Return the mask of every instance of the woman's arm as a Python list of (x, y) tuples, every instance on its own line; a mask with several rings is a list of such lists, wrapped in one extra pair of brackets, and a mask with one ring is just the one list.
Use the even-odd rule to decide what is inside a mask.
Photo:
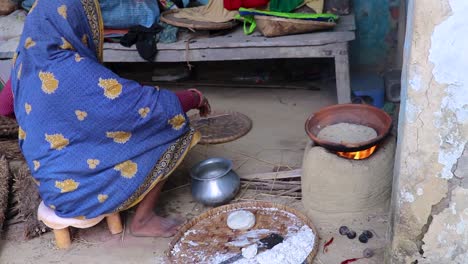
[(11, 80), (8, 80), (8, 81), (3, 89), (0, 93), (0, 116), (5, 116), (14, 117), (13, 98), (12, 90), (11, 85)]
[(179, 100), (181, 104), (182, 108), (184, 112), (187, 112), (194, 109), (197, 109), (200, 104), (200, 100), (199, 95), (189, 90), (183, 90), (185, 91), (180, 91), (175, 93)]
[[(184, 113), (194, 109), (201, 109), (202, 107), (206, 107), (204, 103), (206, 100), (201, 94), (200, 92), (195, 92), (195, 90), (186, 90), (177, 92), (175, 92), (182, 106)], [(13, 117), (14, 115), (13, 101), (13, 97), (11, 85), (11, 81), (9, 80), (4, 88), (0, 93), (0, 116), (8, 116)]]
[(184, 112), (187, 112), (194, 109), (198, 109), (200, 111), (200, 115), (202, 116), (206, 116), (210, 114), (211, 112), (211, 107), (208, 101), (203, 95), (201, 92), (195, 89), (188, 89), (190, 90), (179, 91), (181, 92), (176, 92), (176, 96), (177, 96), (180, 102)]

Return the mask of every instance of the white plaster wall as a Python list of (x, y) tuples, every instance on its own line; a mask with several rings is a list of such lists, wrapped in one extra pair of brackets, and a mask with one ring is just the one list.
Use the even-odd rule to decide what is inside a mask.
[[(438, 162), (444, 165), (444, 167), (440, 176), (445, 179), (449, 179), (453, 177), (452, 168), (455, 164), (462, 153), (467, 142), (461, 130), (465, 127), (468, 121), (468, 25), (466, 17), (468, 13), (468, 1), (464, 0), (450, 0), (450, 6), (452, 10), (452, 15), (436, 27), (431, 37), (431, 47), (429, 57), (429, 61), (434, 65), (433, 72), (434, 80), (439, 83), (447, 85), (441, 106), (441, 110), (436, 112), (436, 127), (440, 129), (440, 147)], [(449, 117), (444, 119), (444, 112), (449, 112), (453, 114)]]
[(393, 263), (425, 263), (468, 263), (468, 179), (465, 173), (458, 168), (467, 168), (468, 112), (468, 0), (415, 0), (410, 2), (407, 39), (405, 44), (404, 75), (402, 79), (402, 103), (399, 128), (399, 139), (395, 167), (393, 200), (392, 208), (393, 212), (392, 225), (390, 234), (392, 241), (387, 260)]

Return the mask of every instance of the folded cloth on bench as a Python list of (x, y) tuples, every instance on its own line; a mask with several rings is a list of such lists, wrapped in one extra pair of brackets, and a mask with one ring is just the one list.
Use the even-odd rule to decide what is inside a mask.
[(324, 0), (305, 0), (304, 2), (308, 7), (312, 9), (317, 13), (322, 13), (324, 8)]
[(270, 2), (270, 6), (269, 6), (271, 11), (282, 12), (290, 12), (292, 11), (301, 5), (304, 1), (302, 0), (290, 0), (286, 1), (282, 0), (271, 0)]
[(155, 23), (151, 28), (147, 28), (142, 26), (131, 27), (128, 33), (121, 38), (120, 42), (121, 46), (130, 47), (135, 44), (138, 52), (140, 56), (144, 59), (148, 61), (154, 61), (157, 54), (157, 47), (156, 45), (158, 40), (156, 35), (162, 31), (162, 27)]
[(269, 0), (224, 0), (224, 8), (228, 10), (237, 10), (242, 7), (247, 8), (254, 8), (258, 7), (267, 6), (269, 2)]
[(181, 9), (177, 14), (173, 15), (178, 18), (183, 18), (195, 21), (204, 22), (209, 22), (222, 23), (227, 22), (233, 20), (238, 13), (237, 11), (229, 11), (224, 8), (223, 0), (210, 0), (207, 6), (203, 6), (191, 8), (187, 8)]

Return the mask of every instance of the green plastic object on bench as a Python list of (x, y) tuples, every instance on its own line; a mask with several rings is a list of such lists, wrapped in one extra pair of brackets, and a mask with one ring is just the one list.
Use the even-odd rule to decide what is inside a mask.
[(270, 16), (284, 18), (295, 19), (310, 20), (326, 22), (336, 22), (339, 18), (339, 16), (332, 14), (323, 14), (301, 13), (291, 13), (268, 11), (258, 10), (254, 9), (240, 8), (239, 11), (239, 15), (236, 16), (236, 19), (244, 20), (244, 32), (247, 36), (251, 34), (256, 30), (256, 22), (254, 16)]

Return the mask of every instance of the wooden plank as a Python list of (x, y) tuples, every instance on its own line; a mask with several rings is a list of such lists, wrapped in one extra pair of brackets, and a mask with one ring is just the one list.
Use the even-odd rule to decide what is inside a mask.
[(260, 184), (253, 184), (249, 182), (242, 182), (242, 188), (245, 188), (257, 190), (265, 190), (269, 191), (288, 190), (294, 189), (298, 187), (300, 188), (301, 187), (300, 183), (299, 185), (284, 185), (277, 181), (274, 184), (272, 180), (270, 183)]
[(301, 185), (301, 180), (295, 180), (301, 177), (292, 177), (294, 178), (274, 179), (242, 179), (241, 177), (241, 182), (245, 183), (249, 183), (254, 185), (258, 185), (275, 184), (283, 185), (287, 187), (290, 187), (296, 185)]
[(337, 25), (334, 29), (334, 31), (352, 31), (356, 30), (355, 18), (354, 14), (349, 14), (351, 15), (341, 16)]
[[(185, 81), (181, 82), (167, 82), (165, 87), (169, 86), (182, 87), (210, 87), (241, 88), (252, 88), (283, 89), (288, 89), (295, 90), (299, 89), (316, 90), (320, 90), (318, 83), (310, 82), (306, 82), (284, 83), (278, 82), (275, 84), (268, 84), (270, 83), (262, 84), (253, 84), (237, 82), (231, 83), (227, 83), (224, 81), (199, 82), (198, 81)], [(154, 81), (147, 84), (150, 85), (158, 81)], [(145, 84), (144, 82), (141, 84)]]
[(20, 40), (20, 37), (16, 37), (7, 41), (0, 41), (0, 58), (1, 60), (10, 59), (12, 58), (16, 50)]
[[(312, 46), (317, 46), (342, 42), (347, 42), (355, 39), (355, 33), (351, 31), (341, 32), (323, 32), (297, 35), (285, 36), (273, 38), (266, 38), (256, 33), (250, 36), (245, 36), (242, 31), (241, 27), (234, 32), (228, 35), (209, 38), (204, 37), (191, 40), (189, 45), (190, 49), (205, 49), (228, 48), (239, 48), (262, 47), (289, 47)], [(165, 44), (159, 43), (157, 46), (158, 51), (167, 50), (187, 50), (187, 35), (182, 35), (180, 40), (177, 42), (169, 44)], [(136, 50), (135, 46), (128, 48), (124, 47), (117, 43), (106, 43), (104, 47), (106, 52), (109, 50)]]
[[(289, 58), (317, 58), (334, 57), (343, 52), (342, 45), (334, 44), (319, 46), (287, 47), (241, 48), (209, 49), (190, 49), (188, 52), (184, 50), (160, 50), (157, 55), (155, 62), (174, 62), (195, 61), (214, 61), (237, 60), (264, 59)], [(136, 50), (106, 50), (104, 57), (104, 62), (144, 62)]]
[[(326, 31), (295, 35), (283, 36), (272, 38), (267, 38), (256, 32), (250, 35), (245, 35), (241, 26), (238, 27), (228, 34), (220, 36), (209, 37), (206, 32), (188, 33), (181, 33), (178, 42), (167, 44), (159, 43), (157, 46), (158, 50), (179, 50), (186, 49), (186, 43), (188, 39), (196, 38), (191, 40), (190, 47), (194, 49), (212, 48), (245, 47), (287, 46), (299, 46), (322, 45), (333, 43), (350, 41), (355, 39), (355, 35), (352, 31), (356, 29), (354, 15), (342, 16), (337, 26), (333, 31)], [(105, 43), (105, 49), (111, 49), (134, 50), (135, 47), (128, 48), (124, 47), (117, 43)]]
[[(348, 53), (347, 51), (335, 56), (335, 67), (337, 94), (338, 102), (339, 104), (350, 103), (351, 101), (350, 75), (349, 70), (349, 62)], [(347, 43), (343, 43), (343, 48), (347, 50)]]
[[(191, 49), (233, 48), (246, 47), (271, 47), (280, 46), (284, 47), (307, 46), (312, 46), (351, 41), (355, 39), (355, 35), (353, 31), (356, 29), (354, 15), (341, 16), (339, 22), (333, 31), (319, 32), (306, 34), (286, 36), (271, 38), (266, 38), (257, 32), (249, 36), (244, 35), (241, 25), (231, 33), (224, 36), (220, 36), (216, 37), (195, 39), (190, 45)], [(192, 37), (192, 33), (181, 34), (180, 40), (176, 43), (166, 44), (161, 43), (157, 45), (158, 50), (186, 50), (186, 40)], [(128, 48), (124, 47), (117, 43), (105, 43), (104, 48), (106, 53), (109, 50), (125, 50), (136, 51), (135, 46)], [(0, 50), (0, 59), (11, 59), (15, 50)], [(143, 60), (127, 60), (127, 62), (137, 62)], [(197, 34), (203, 35), (207, 33), (202, 32)]]
[(243, 179), (249, 180), (258, 179), (264, 180), (283, 179), (294, 178), (301, 177), (302, 175), (302, 169), (298, 169), (294, 170), (277, 172), (263, 173), (262, 173), (247, 175), (240, 175), (240, 178)]
[(0, 51), (0, 60), (9, 60), (13, 58), (14, 52), (15, 51)]

